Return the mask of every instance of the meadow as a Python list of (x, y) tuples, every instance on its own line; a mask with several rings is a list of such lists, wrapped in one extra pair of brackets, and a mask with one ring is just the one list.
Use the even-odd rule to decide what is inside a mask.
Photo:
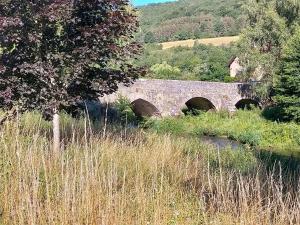
[(171, 224), (300, 224), (299, 170), (282, 170), (279, 164), (273, 165), (271, 170), (249, 149), (237, 151), (225, 150), (220, 152), (212, 147), (202, 143), (196, 138), (177, 137), (167, 132), (163, 134), (146, 130), (122, 128), (110, 125), (94, 124), (87, 119), (75, 120), (63, 114), (62, 119), (62, 151), (56, 154), (52, 152), (51, 124), (43, 120), (38, 113), (30, 113), (5, 124), (0, 131), (0, 224)]
[(197, 39), (193, 39), (178, 41), (172, 41), (160, 43), (162, 46), (162, 48), (163, 50), (176, 47), (192, 47), (196, 44), (210, 45), (217, 46), (227, 46), (239, 40), (239, 36), (227, 36), (223, 37), (209, 38)]

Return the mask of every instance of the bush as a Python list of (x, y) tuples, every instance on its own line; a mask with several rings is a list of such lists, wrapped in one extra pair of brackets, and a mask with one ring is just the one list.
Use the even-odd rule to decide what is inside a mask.
[(242, 143), (248, 144), (252, 146), (256, 146), (259, 145), (261, 138), (260, 134), (258, 132), (250, 130), (245, 130), (247, 131), (242, 132), (237, 135), (237, 140), (241, 142)]
[(120, 117), (121, 123), (124, 125), (135, 123), (137, 120), (137, 118), (134, 112), (133, 112), (131, 103), (127, 98), (122, 96), (118, 96), (118, 98), (114, 105), (118, 112)]
[(151, 123), (147, 123), (152, 129), (160, 133), (166, 133), (177, 134), (181, 134), (185, 133), (186, 129), (187, 128), (185, 123), (179, 120), (177, 120), (173, 118), (166, 118), (160, 121), (158, 120), (151, 120), (150, 119)]
[(237, 82), (238, 80), (239, 79), (235, 77), (225, 76), (224, 78), (224, 82), (228, 83)]
[(170, 79), (175, 78), (179, 75), (181, 74), (181, 72), (179, 68), (170, 66), (170, 65), (165, 62), (161, 63), (163, 64), (156, 64), (151, 67), (150, 70), (154, 75), (155, 73), (156, 78)]

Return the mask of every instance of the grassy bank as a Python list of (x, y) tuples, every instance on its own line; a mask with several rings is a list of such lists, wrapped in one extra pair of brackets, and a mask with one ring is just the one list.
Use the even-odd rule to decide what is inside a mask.
[(161, 120), (149, 121), (149, 126), (161, 133), (167, 132), (177, 134), (188, 134), (225, 136), (256, 147), (262, 149), (272, 151), (288, 156), (300, 157), (300, 126), (294, 123), (281, 123), (269, 121), (263, 118), (260, 110), (246, 111), (241, 110), (236, 112), (233, 116), (226, 112), (218, 112), (220, 113), (211, 112), (203, 113), (198, 116), (189, 116), (178, 118), (169, 118)]
[[(42, 120), (38, 114), (28, 114), (19, 120), (7, 124), (0, 130), (0, 224), (196, 224), (299, 224), (300, 202), (297, 183), (299, 174), (290, 172), (284, 175), (278, 170), (268, 171), (264, 165), (253, 157), (251, 153), (226, 151), (219, 153), (210, 146), (199, 143), (197, 139), (175, 138), (169, 135), (161, 135), (135, 130), (114, 130), (104, 134), (102, 126), (97, 130), (84, 120), (79, 121), (64, 117), (63, 122), (63, 151), (57, 155), (51, 154), (50, 124)], [(242, 167), (234, 163), (239, 161)]]

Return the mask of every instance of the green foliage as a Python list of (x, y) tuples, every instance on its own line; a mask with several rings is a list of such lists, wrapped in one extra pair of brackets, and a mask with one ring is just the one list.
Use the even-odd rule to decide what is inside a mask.
[(204, 111), (193, 108), (189, 109), (188, 107), (184, 107), (182, 110), (183, 113), (188, 116), (199, 115), (202, 113), (206, 112)]
[(281, 109), (281, 115), (284, 120), (294, 120), (299, 123), (300, 121), (300, 27), (298, 27), (294, 35), (288, 40), (287, 44), (284, 49), (282, 62), (280, 68), (278, 76), (278, 82), (275, 88), (276, 92), (275, 101)]
[(299, 23), (300, 9), (300, 2), (297, 0), (276, 0), (276, 9), (278, 13), (282, 16), (286, 18), (288, 27), (291, 27), (298, 23)]
[(180, 1), (158, 4), (153, 4), (139, 8), (140, 14), (142, 32), (138, 36), (147, 43), (160, 42), (179, 40), (208, 37), (229, 36), (238, 34), (244, 26), (245, 22), (241, 7), (245, 0), (228, 0), (224, 1), (214, 0), (178, 0)]
[(239, 44), (239, 56), (241, 64), (245, 67), (243, 78), (245, 80), (261, 80), (265, 84), (260, 86), (256, 93), (266, 105), (270, 103), (270, 95), (275, 81), (275, 76), (280, 64), (283, 54), (282, 55), (283, 48), (286, 44), (288, 37), (294, 34), (296, 25), (299, 25), (300, 7), (299, 1), (291, 0), (252, 0), (244, 7), (247, 17), (247, 28), (242, 32)]
[(121, 120), (121, 123), (127, 125), (131, 123), (137, 122), (136, 121), (137, 119), (135, 113), (133, 112), (131, 102), (125, 97), (121, 96), (120, 95), (114, 105), (118, 112)]
[(223, 81), (227, 83), (230, 83), (239, 81), (239, 79), (237, 77), (225, 76)]
[(252, 0), (247, 9), (249, 27), (242, 32), (240, 43), (240, 55), (239, 57), (241, 62), (246, 68), (246, 79), (256, 78), (257, 68), (261, 68), (260, 70), (264, 79), (272, 80), (272, 79), (277, 67), (277, 62), (279, 59), (281, 54), (282, 46), (287, 36), (287, 29), (285, 21), (275, 10), (273, 4), (269, 3), (261, 3), (265, 1), (259, 1), (255, 3)]
[(156, 40), (154, 34), (151, 32), (147, 32), (144, 37), (144, 42), (147, 43), (154, 43)]
[(203, 159), (208, 163), (210, 168), (214, 171), (224, 170), (233, 172), (244, 173), (242, 174), (251, 173), (255, 169), (256, 169), (258, 165), (258, 161), (256, 157), (255, 152), (245, 147), (246, 148), (241, 147), (237, 149), (231, 149), (229, 146), (224, 149), (218, 150), (215, 146), (202, 142), (199, 137), (191, 136), (183, 136), (178, 135), (173, 138), (175, 142), (181, 143), (181, 146), (184, 150), (185, 154), (193, 158), (197, 158), (201, 157)]
[(257, 109), (251, 111), (243, 110), (237, 111), (234, 115), (230, 116), (226, 113), (222, 112), (218, 113), (210, 112), (203, 113), (198, 116), (187, 116), (179, 118), (168, 118), (161, 120), (152, 121), (152, 125), (153, 129), (160, 133), (173, 133), (178, 134), (201, 135), (205, 134), (206, 135), (223, 136), (254, 146), (259, 149), (264, 149), (276, 152), (279, 154), (290, 156), (300, 157), (300, 126), (293, 123), (282, 124), (277, 122), (273, 122), (265, 119), (261, 116), (261, 111)]
[(178, 134), (182, 134), (186, 132), (188, 128), (187, 125), (189, 125), (184, 123), (178, 122), (173, 118), (166, 118), (162, 120), (163, 121), (153, 119), (149, 119), (146, 124), (147, 126), (145, 127), (151, 128), (159, 132), (160, 133), (167, 133)]
[(241, 142), (241, 143), (248, 144), (252, 146), (257, 146), (260, 142), (261, 136), (260, 131), (256, 131), (252, 129), (248, 129), (250, 130), (244, 130), (244, 132), (240, 133), (239, 132), (233, 133), (234, 134), (228, 137), (232, 137), (237, 140)]
[(137, 65), (149, 68), (149, 72), (146, 76), (151, 78), (166, 79), (189, 80), (218, 81), (224, 81), (229, 82), (237, 80), (230, 78), (228, 64), (229, 60), (236, 54), (236, 50), (234, 46), (224, 47), (218, 47), (202, 45), (196, 45), (192, 48), (182, 47), (178, 47), (165, 50), (162, 50), (160, 45), (149, 44), (151, 45), (146, 45), (145, 51), (141, 57), (136, 61)]
[(165, 62), (161, 63), (163, 64), (157, 64), (153, 65), (150, 69), (150, 71), (154, 76), (156, 78), (161, 79), (159, 78), (168, 79), (176, 79), (176, 77), (180, 76), (181, 72), (179, 68), (170, 66), (170, 65)]

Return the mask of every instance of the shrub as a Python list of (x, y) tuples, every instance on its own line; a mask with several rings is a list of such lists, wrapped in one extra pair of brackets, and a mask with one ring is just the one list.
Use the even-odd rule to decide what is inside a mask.
[(225, 76), (224, 78), (224, 82), (228, 83), (237, 82), (238, 80), (239, 79), (235, 77)]
[(127, 98), (122, 96), (118, 96), (118, 98), (116, 102), (115, 103), (115, 108), (116, 108), (118, 112), (120, 117), (121, 123), (126, 125), (128, 124), (135, 123), (137, 120), (137, 118), (134, 112), (133, 112), (131, 103)]
[(177, 77), (181, 72), (179, 68), (175, 67), (173, 67), (165, 62), (161, 63), (163, 64), (157, 64), (153, 65), (150, 69), (151, 72), (154, 73), (157, 78), (171, 79)]
[(256, 146), (259, 145), (261, 138), (260, 134), (257, 131), (247, 130), (243, 132), (241, 132), (235, 137), (237, 137), (236, 139), (242, 143), (248, 144), (252, 146)]
[[(183, 122), (179, 120), (177, 120), (173, 118), (166, 118), (160, 121), (158, 120), (152, 120), (151, 125), (152, 125), (152, 129), (155, 130), (160, 133), (168, 133), (177, 134), (181, 134), (185, 133), (186, 129), (186, 123)], [(149, 123), (148, 124), (149, 126)]]

